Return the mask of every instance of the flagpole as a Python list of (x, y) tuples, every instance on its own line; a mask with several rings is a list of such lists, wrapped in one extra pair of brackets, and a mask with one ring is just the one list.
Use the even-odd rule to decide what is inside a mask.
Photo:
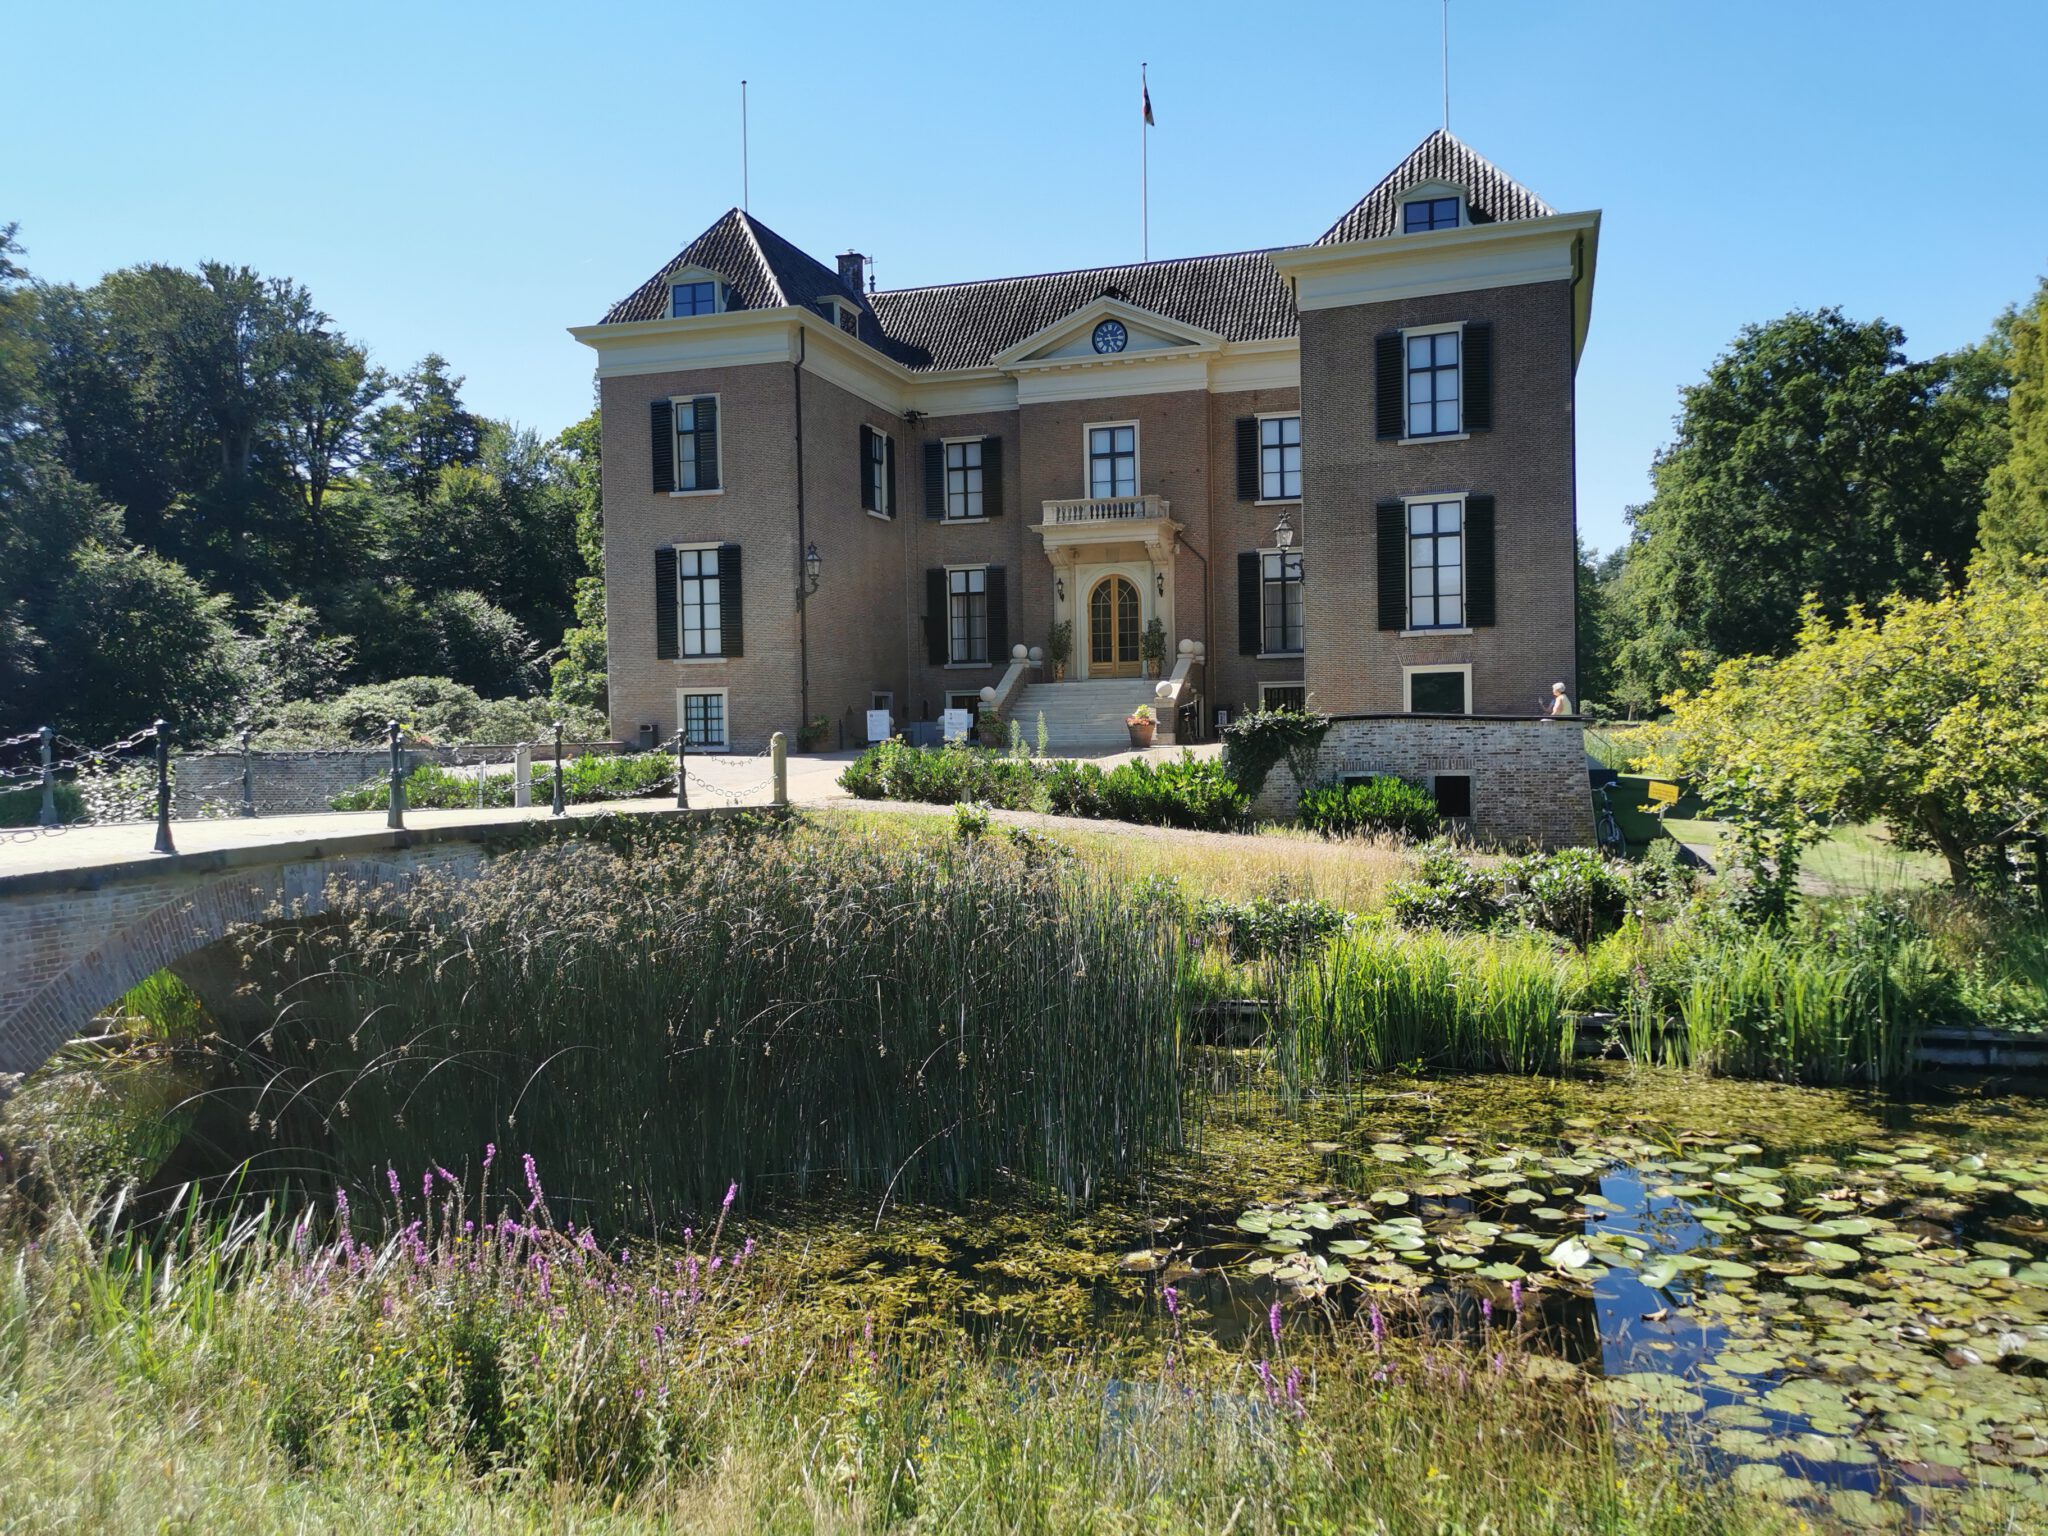
[(1141, 112), (1141, 260), (1149, 261), (1149, 120), (1149, 88), (1146, 74), (1147, 64), (1141, 61), (1141, 98), (1147, 110)]

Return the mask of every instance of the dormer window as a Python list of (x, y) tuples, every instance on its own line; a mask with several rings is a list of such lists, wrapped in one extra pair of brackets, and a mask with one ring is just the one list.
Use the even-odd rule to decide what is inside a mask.
[(817, 307), (820, 313), (844, 332), (857, 337), (859, 326), (859, 311), (857, 307), (832, 296), (827, 296), (818, 300)]
[(1460, 225), (1460, 200), (1456, 195), (1423, 197), (1403, 203), (1403, 233), (1413, 233), (1456, 228)]
[(718, 284), (711, 280), (690, 280), (671, 284), (671, 316), (679, 318), (716, 313), (718, 309)]

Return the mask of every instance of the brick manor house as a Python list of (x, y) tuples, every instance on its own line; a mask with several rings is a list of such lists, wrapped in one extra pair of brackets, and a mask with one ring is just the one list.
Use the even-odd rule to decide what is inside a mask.
[[(1183, 705), (1206, 731), (1218, 712), (1303, 701), (1340, 716), (1537, 717), (1560, 679), (1575, 698), (1574, 376), (1589, 322), (1600, 214), (1557, 212), (1446, 131), (1435, 132), (1311, 244), (881, 292), (869, 290), (861, 254), (825, 266), (741, 210), (728, 212), (578, 338), (599, 354), (611, 730), (622, 740), (686, 727), (694, 743), (745, 751), (822, 716), (827, 746), (864, 743), (869, 710), (887, 709), (900, 728), (995, 694), (1030, 737), (1041, 714), (1057, 747), (1120, 742), (1123, 714), (1158, 694), (1169, 727)], [(1064, 679), (1012, 651), (1046, 647), (1056, 623), (1072, 626)]]

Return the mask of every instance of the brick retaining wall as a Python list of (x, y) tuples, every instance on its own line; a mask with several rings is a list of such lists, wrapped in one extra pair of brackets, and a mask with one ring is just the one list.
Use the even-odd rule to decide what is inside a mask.
[[(1592, 804), (1580, 719), (1367, 715), (1334, 717), (1318, 753), (1314, 776), (1320, 781), (1337, 780), (1348, 774), (1391, 774), (1431, 787), (1439, 775), (1464, 774), (1472, 779), (1471, 835), (1493, 843), (1535, 843), (1548, 848), (1593, 842)], [(1272, 769), (1254, 809), (1261, 815), (1293, 816), (1301, 791), (1284, 759)]]

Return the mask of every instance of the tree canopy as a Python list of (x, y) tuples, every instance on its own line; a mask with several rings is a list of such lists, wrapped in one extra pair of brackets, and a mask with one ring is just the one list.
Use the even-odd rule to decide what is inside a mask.
[(2048, 279), (2043, 279), (2025, 310), (2011, 313), (2005, 322), (2010, 344), (2009, 450), (1990, 473), (1980, 545), (1989, 561), (2008, 565), (2027, 555), (2048, 556)]

